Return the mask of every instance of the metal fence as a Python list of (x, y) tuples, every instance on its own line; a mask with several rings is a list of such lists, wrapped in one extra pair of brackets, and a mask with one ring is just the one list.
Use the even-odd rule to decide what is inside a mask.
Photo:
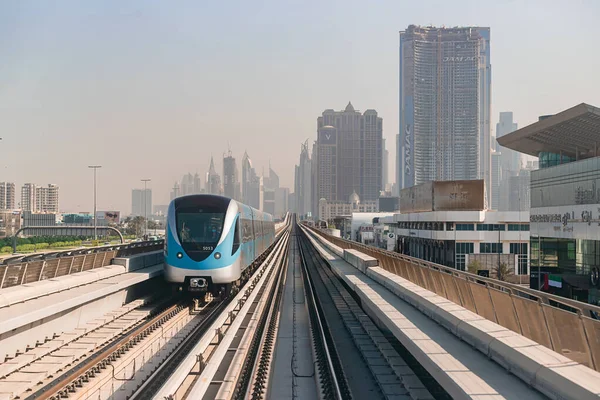
[(600, 372), (600, 307), (553, 295), (509, 283), (472, 274), (434, 263), (331, 236), (319, 230), (311, 228), (314, 232), (343, 249), (354, 249), (378, 259), (380, 267), (433, 292), (485, 318), (522, 335), (573, 360)]
[(164, 246), (163, 241), (150, 241), (112, 246), (105, 246), (50, 253), (36, 254), (22, 256), (16, 263), (13, 257), (10, 263), (0, 265), (0, 289), (44, 280), (110, 265), (114, 258), (159, 250)]

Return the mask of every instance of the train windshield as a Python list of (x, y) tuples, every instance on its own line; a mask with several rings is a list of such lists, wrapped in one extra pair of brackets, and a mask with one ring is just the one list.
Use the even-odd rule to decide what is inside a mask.
[(211, 254), (218, 243), (221, 236), (224, 223), (225, 213), (206, 210), (195, 208), (197, 209), (184, 209), (178, 210), (176, 214), (177, 228), (178, 235), (183, 248), (189, 256), (197, 261), (204, 259)]

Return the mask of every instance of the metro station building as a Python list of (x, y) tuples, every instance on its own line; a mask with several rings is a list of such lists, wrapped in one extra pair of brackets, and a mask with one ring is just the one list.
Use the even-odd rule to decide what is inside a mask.
[(600, 270), (600, 109), (583, 103), (554, 115), (541, 117), (538, 122), (496, 139), (500, 145), (539, 158), (539, 170), (531, 171), (531, 202), (530, 217), (531, 239), (531, 287), (559, 295), (594, 304), (600, 304)]
[(403, 189), (400, 198), (400, 212), (390, 217), (381, 218), (378, 223), (391, 227), (395, 242), (394, 250), (403, 254), (462, 270), (466, 270), (471, 260), (478, 260), (481, 270), (486, 270), (492, 274), (498, 264), (505, 263), (514, 275), (529, 275), (529, 211), (508, 211), (504, 212), (487, 209), (484, 180), (464, 180), (462, 181), (434, 181)]

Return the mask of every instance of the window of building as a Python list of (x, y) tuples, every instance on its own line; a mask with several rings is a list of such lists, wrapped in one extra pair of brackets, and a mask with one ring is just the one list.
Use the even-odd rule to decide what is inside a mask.
[(456, 224), (456, 230), (459, 231), (474, 231), (474, 224)]
[(506, 227), (505, 228), (505, 224), (477, 224), (477, 231), (505, 231)]
[(446, 225), (446, 230), (449, 231), (454, 231), (454, 223), (452, 222), (447, 222)]
[(486, 254), (487, 253), (493, 253), (495, 254), (502, 253), (502, 243), (480, 243), (480, 253)]
[(464, 242), (460, 242), (456, 243), (456, 253), (459, 254), (473, 254), (474, 252), (474, 243)]
[(508, 224), (508, 231), (529, 231), (530, 229), (530, 225), (528, 224)]

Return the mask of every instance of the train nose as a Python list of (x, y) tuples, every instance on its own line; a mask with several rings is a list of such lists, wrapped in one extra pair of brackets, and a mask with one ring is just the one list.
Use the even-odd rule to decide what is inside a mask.
[(203, 288), (207, 287), (207, 280), (204, 278), (191, 278), (190, 281), (190, 287), (195, 288)]

